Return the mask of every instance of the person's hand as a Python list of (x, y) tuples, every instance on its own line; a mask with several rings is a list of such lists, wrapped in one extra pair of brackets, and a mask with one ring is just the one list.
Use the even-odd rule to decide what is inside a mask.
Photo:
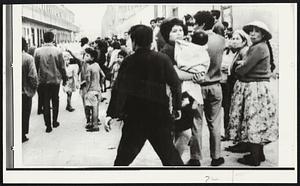
[(114, 120), (110, 117), (107, 117), (105, 120), (104, 128), (106, 132), (110, 132), (111, 130), (111, 125), (113, 121)]
[(174, 110), (173, 113), (174, 120), (178, 120), (182, 118), (181, 117), (182, 114), (180, 110)]
[(194, 75), (192, 79), (193, 82), (195, 83), (199, 83), (203, 81), (205, 76), (204, 77), (204, 72), (195, 74)]

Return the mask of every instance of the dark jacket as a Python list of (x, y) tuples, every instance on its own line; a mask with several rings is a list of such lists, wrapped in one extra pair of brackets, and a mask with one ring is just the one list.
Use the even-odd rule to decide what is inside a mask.
[(107, 115), (114, 118), (119, 117), (123, 117), (130, 114), (140, 116), (146, 116), (143, 118), (154, 117), (164, 117), (170, 115), (169, 108), (169, 99), (166, 93), (166, 85), (170, 86), (172, 92), (174, 103), (173, 107), (175, 110), (179, 110), (181, 106), (181, 88), (180, 81), (169, 57), (164, 54), (153, 51), (149, 49), (138, 49), (135, 53), (125, 58), (120, 68), (116, 83), (113, 89), (111, 98), (107, 112)]
[(263, 81), (269, 81), (270, 77), (271, 77), (270, 62), (270, 55), (268, 47), (266, 43), (264, 42), (260, 42), (250, 47), (247, 53), (247, 56), (245, 62), (239, 65), (235, 68), (235, 71), (237, 75), (239, 80), (244, 82)]

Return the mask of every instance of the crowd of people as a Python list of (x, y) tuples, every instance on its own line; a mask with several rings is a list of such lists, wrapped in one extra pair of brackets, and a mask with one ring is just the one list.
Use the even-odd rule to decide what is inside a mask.
[[(264, 145), (278, 139), (278, 111), (277, 104), (270, 86), (270, 78), (275, 67), (272, 48), (269, 41), (272, 35), (266, 24), (260, 21), (255, 21), (245, 24), (241, 30), (233, 30), (228, 27), (228, 23), (219, 21), (220, 11), (211, 11), (199, 11), (194, 15), (185, 15), (184, 19), (159, 17), (150, 21), (150, 26), (140, 24), (132, 26), (129, 31), (124, 32), (124, 37), (119, 39), (115, 34), (112, 38), (98, 38), (94, 41), (89, 41), (88, 37), (81, 38), (81, 52), (77, 55), (68, 49), (62, 50), (53, 45), (54, 35), (51, 31), (44, 34), (44, 45), (34, 51), (29, 50), (25, 39), (22, 40), (22, 98), (23, 112), (22, 135), (23, 143), (29, 139), (25, 136), (28, 132), (32, 99), (37, 89), (38, 95), (38, 114), (43, 114), (47, 133), (61, 124), (57, 121), (59, 110), (59, 90), (62, 82), (63, 89), (67, 96), (67, 103), (66, 110), (72, 113), (75, 109), (71, 106), (72, 92), (79, 88), (83, 104), (86, 121), (85, 129), (89, 132), (99, 132), (99, 107), (105, 98), (100, 94), (111, 87), (111, 96), (107, 110), (107, 122), (103, 123), (106, 131), (110, 132), (112, 123), (116, 120), (123, 121), (122, 135), (120, 141), (114, 166), (127, 166), (131, 164), (142, 148), (146, 140), (150, 142), (164, 166), (181, 166), (185, 164), (181, 157), (186, 146), (190, 147), (190, 159), (185, 165), (189, 166), (201, 166), (202, 153), (202, 133), (203, 121), (205, 117), (209, 131), (209, 138), (211, 166), (221, 166), (225, 161), (222, 156), (221, 145), (222, 141), (233, 140), (234, 145), (224, 149), (231, 152), (248, 153), (237, 161), (246, 165), (257, 166), (265, 160)], [(49, 107), (52, 100), (52, 108)]]

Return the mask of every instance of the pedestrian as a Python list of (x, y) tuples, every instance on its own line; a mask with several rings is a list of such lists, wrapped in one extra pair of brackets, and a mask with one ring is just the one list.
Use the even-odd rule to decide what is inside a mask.
[(214, 20), (214, 24), (212, 29), (214, 33), (215, 32), (217, 34), (222, 35), (220, 36), (225, 37), (225, 28), (221, 21), (219, 20), (221, 13), (219, 10), (211, 10), (211, 15), (213, 16)]
[(101, 75), (104, 76), (104, 74), (98, 64), (95, 60), (97, 57), (97, 53), (94, 49), (90, 48), (86, 48), (85, 53), (84, 61), (90, 65), (87, 66), (85, 78), (86, 76), (86, 94), (84, 95), (85, 105), (85, 109), (87, 116), (88, 119), (89, 117), (89, 122), (86, 126), (86, 128), (88, 132), (99, 131), (98, 122), (98, 114), (99, 104), (101, 100), (101, 96), (100, 77)]
[(174, 103), (173, 107), (175, 115), (179, 115), (181, 103), (181, 94), (180, 81), (175, 71), (169, 58), (164, 54), (150, 50), (153, 35), (151, 27), (143, 25), (136, 25), (131, 27), (130, 32), (130, 36), (132, 41), (134, 53), (124, 59), (119, 71), (115, 86), (112, 91), (112, 95), (107, 112), (107, 117), (120, 118), (125, 122), (122, 129), (122, 136), (118, 147), (117, 154), (114, 164), (116, 166), (127, 166), (131, 164), (142, 148), (146, 140), (148, 140), (158, 155), (164, 166), (175, 166), (184, 165), (172, 141), (171, 130), (172, 126), (171, 115), (169, 111), (169, 101), (166, 92), (166, 84), (171, 87)]
[(123, 50), (121, 50), (118, 54), (118, 58), (116, 62), (112, 65), (112, 79), (111, 86), (113, 87), (117, 78), (118, 74), (118, 72), (122, 63), (124, 59), (128, 54)]
[(22, 39), (22, 142), (28, 141), (29, 140), (26, 135), (28, 134), (29, 130), (29, 124), (32, 105), (32, 98), (34, 95), (37, 89), (38, 85), (38, 78), (34, 61), (34, 58), (26, 52), (28, 48), (27, 42), (23, 37)]
[(260, 21), (253, 21), (243, 27), (243, 30), (250, 35), (252, 45), (249, 49), (245, 60), (239, 61), (234, 69), (238, 79), (235, 84), (231, 102), (229, 128), (230, 134), (230, 138), (236, 142), (247, 142), (250, 153), (237, 161), (243, 164), (253, 166), (259, 166), (261, 162), (265, 161), (265, 156), (263, 150), (264, 145), (278, 139), (278, 113), (275, 99), (271, 87), (270, 81), (271, 75), (275, 67), (272, 49), (269, 41), (272, 37), (272, 36), (266, 24)]
[(101, 92), (106, 92), (106, 76), (108, 76), (110, 72), (109, 73), (109, 68), (105, 65), (106, 61), (106, 54), (108, 51), (108, 45), (106, 41), (102, 39), (103, 40), (98, 40), (96, 41), (97, 45), (96, 50), (98, 53), (98, 55), (96, 61), (99, 65), (101, 69), (102, 69), (105, 75), (103, 78), (101, 75)]
[[(198, 135), (202, 135), (197, 132), (197, 130), (201, 125), (199, 117), (200, 117), (200, 103), (195, 100), (188, 92), (183, 92), (182, 97), (182, 118), (174, 123), (175, 125), (175, 145), (181, 156), (183, 153), (184, 147), (189, 144), (189, 141), (191, 141), (190, 146), (190, 159), (186, 165), (193, 166), (200, 166), (200, 159), (202, 158), (199, 150), (201, 146)], [(182, 21), (176, 18), (172, 18), (170, 19), (166, 19), (161, 25), (160, 31), (166, 43), (161, 52), (167, 54), (171, 60), (174, 68), (178, 75), (180, 80), (184, 82), (189, 82), (193, 80), (196, 76), (194, 73), (190, 73), (180, 68), (175, 58), (175, 41), (178, 40), (183, 40), (184, 36), (184, 26)], [(190, 137), (190, 128), (192, 128), (192, 137)], [(200, 85), (196, 85), (200, 90), (201, 91)], [(173, 94), (169, 96), (173, 98)], [(201, 95), (201, 92), (198, 93)]]
[(89, 39), (87, 37), (83, 37), (82, 39), (81, 37), (80, 43), (81, 49), (80, 53), (82, 61), (83, 60), (85, 53), (85, 49), (90, 46), (89, 45), (88, 42), (89, 44)]
[[(51, 123), (54, 129), (61, 124), (57, 121), (59, 110), (59, 92), (61, 80), (63, 83), (63, 87), (66, 83), (67, 77), (66, 75), (65, 64), (62, 53), (58, 48), (53, 45), (54, 34), (51, 32), (44, 32), (44, 40), (45, 44), (41, 48), (37, 48), (35, 54), (35, 59), (39, 80), (40, 85), (43, 96), (43, 109), (44, 119), (46, 127), (46, 132), (48, 133), (52, 131)], [(50, 101), (51, 99), (53, 113), (52, 118), (52, 122), (51, 122)]]
[(156, 17), (156, 26), (154, 30), (153, 30), (155, 37), (156, 45), (158, 45), (154, 48), (158, 50), (156, 51), (160, 51), (163, 48), (166, 43), (162, 36), (160, 32), (160, 26), (163, 21), (166, 18), (162, 17), (158, 17), (157, 19)]
[[(204, 31), (208, 36), (207, 49), (210, 59), (210, 64), (207, 72), (204, 77), (198, 82), (201, 86), (202, 93), (204, 102), (204, 107), (200, 107), (199, 123), (202, 123), (197, 129), (196, 133), (198, 134), (197, 137), (200, 144), (202, 143), (202, 134), (203, 116), (203, 112), (205, 112), (205, 116), (207, 123), (209, 131), (210, 139), (209, 137), (210, 147), (211, 166), (218, 166), (224, 163), (224, 159), (221, 155), (221, 121), (222, 91), (220, 83), (221, 77), (221, 66), (223, 53), (225, 46), (225, 38), (213, 32), (212, 30), (214, 23), (214, 19), (209, 11), (199, 11), (194, 15), (195, 23), (195, 30), (199, 29)], [(201, 144), (199, 150), (201, 151)]]
[[(43, 113), (43, 108), (42, 103), (43, 105), (42, 101), (43, 103), (43, 96), (41, 90), (40, 91), (40, 87), (39, 85), (37, 89), (38, 99), (38, 105), (37, 114), (39, 115)], [(32, 46), (28, 48), (28, 54), (29, 54), (34, 57), (34, 55), (36, 48), (35, 46)]]
[(68, 79), (63, 89), (65, 93), (66, 91), (67, 97), (67, 103), (66, 110), (70, 112), (72, 112), (75, 110), (71, 105), (72, 92), (74, 92), (76, 91), (76, 87), (78, 83), (78, 75), (77, 75), (79, 70), (77, 64), (70, 64), (70, 57), (71, 57), (69, 53), (64, 51), (63, 56), (66, 66), (66, 74)]
[[(228, 121), (229, 123), (229, 112), (231, 101), (231, 97), (233, 92), (233, 88), (236, 81), (235, 73), (232, 71), (232, 67), (235, 65), (236, 61), (244, 60), (247, 52), (251, 43), (249, 35), (247, 34), (242, 30), (236, 30), (234, 33), (232, 38), (231, 38), (229, 47), (226, 47), (223, 54), (222, 67), (221, 65), (222, 78), (221, 82), (223, 99), (222, 104), (224, 116), (224, 135), (221, 141), (225, 141), (229, 140)], [(231, 147), (230, 147), (226, 150), (233, 151), (238, 151), (239, 147), (239, 145)], [(241, 149), (242, 147), (244, 145), (241, 145)]]

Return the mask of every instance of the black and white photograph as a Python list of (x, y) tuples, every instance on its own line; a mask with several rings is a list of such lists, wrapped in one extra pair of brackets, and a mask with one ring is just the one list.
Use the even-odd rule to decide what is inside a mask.
[(209, 182), (222, 183), (255, 182), (296, 183), (297, 179), (297, 15), (296, 4), (289, 3), (225, 4), (197, 4), (95, 3), (83, 3), (19, 4), (3, 5), (3, 94), (3, 113), (4, 117), (3, 126), (3, 166), (7, 183), (46, 183), (66, 182), (81, 183), (157, 182), (202, 183)]

